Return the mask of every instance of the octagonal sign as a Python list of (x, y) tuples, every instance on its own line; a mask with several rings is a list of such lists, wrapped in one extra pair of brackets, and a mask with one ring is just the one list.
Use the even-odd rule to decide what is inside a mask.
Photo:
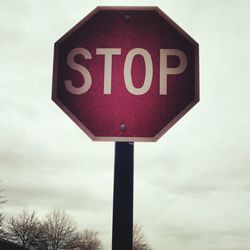
[(157, 7), (98, 7), (87, 16), (55, 43), (52, 99), (91, 139), (102, 141), (155, 141), (169, 129), (176, 122), (199, 101), (199, 77), (198, 54), (198, 44)]

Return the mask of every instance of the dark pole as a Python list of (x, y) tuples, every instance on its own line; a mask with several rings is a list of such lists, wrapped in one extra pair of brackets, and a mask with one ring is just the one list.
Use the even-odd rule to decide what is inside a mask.
[(115, 142), (115, 163), (114, 184), (113, 207), (113, 221), (112, 244), (112, 250), (132, 250), (133, 240), (133, 183), (134, 167), (133, 169), (134, 161), (134, 142)]

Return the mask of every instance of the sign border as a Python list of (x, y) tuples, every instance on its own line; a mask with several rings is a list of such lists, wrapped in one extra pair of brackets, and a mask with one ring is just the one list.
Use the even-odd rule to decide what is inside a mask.
[[(81, 130), (85, 133), (94, 141), (104, 141), (137, 142), (155, 142), (173, 126), (178, 121), (190, 110), (198, 103), (200, 99), (199, 78), (199, 44), (179, 26), (157, 6), (145, 6), (141, 7), (137, 6), (98, 6), (67, 32), (59, 39), (55, 42), (54, 47), (53, 71), (52, 88), (52, 99), (76, 124)], [(57, 78), (58, 80), (57, 70), (59, 59), (59, 48), (60, 44), (85, 23), (94, 15), (101, 10), (142, 10), (149, 10), (157, 12), (163, 19), (175, 29), (183, 36), (194, 46), (195, 54), (195, 96), (192, 102), (188, 105), (177, 115), (160, 131), (153, 137), (108, 137), (96, 136), (68, 109), (57, 97)]]

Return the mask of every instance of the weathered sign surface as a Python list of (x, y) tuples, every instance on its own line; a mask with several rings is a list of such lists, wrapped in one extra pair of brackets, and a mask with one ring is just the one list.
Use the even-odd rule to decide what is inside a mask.
[(199, 77), (198, 44), (157, 7), (98, 7), (55, 43), (52, 99), (62, 108), (91, 139), (102, 141), (155, 141), (199, 101)]

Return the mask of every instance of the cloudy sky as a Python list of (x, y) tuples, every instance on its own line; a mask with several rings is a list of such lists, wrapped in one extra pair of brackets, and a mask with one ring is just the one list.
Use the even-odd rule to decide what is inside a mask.
[[(129, 0), (125, 5), (158, 6), (196, 40), (200, 46), (200, 71), (201, 101), (156, 143), (135, 143), (135, 186), (134, 221), (141, 225), (148, 241), (155, 250), (249, 250), (250, 214), (250, 94), (250, 2), (246, 0), (213, 0), (209, 1), (189, 0), (135, 1)], [(56, 207), (64, 209), (75, 219), (81, 229), (90, 228), (99, 232), (106, 249), (111, 249), (112, 195), (114, 155), (114, 142), (92, 142), (51, 100), (53, 49), (53, 43), (98, 5), (123, 5), (125, 1), (85, 1), (27, 0), (19, 1), (1, 0), (0, 5), (1, 22), (0, 27), (0, 111), (0, 171), (1, 187), (5, 189), (8, 202), (2, 209), (7, 217), (21, 212), (24, 206), (34, 209), (42, 216)]]

